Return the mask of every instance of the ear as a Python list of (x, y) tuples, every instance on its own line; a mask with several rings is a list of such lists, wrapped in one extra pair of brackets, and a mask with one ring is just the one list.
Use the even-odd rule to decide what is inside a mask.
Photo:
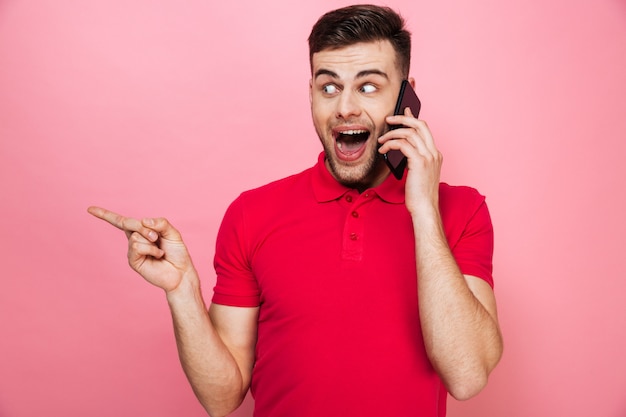
[(313, 85), (313, 81), (311, 78), (309, 81), (309, 96), (310, 104), (312, 104), (312, 93)]
[(411, 86), (411, 87), (415, 89), (415, 79), (413, 77), (409, 77), (408, 79), (409, 83)]

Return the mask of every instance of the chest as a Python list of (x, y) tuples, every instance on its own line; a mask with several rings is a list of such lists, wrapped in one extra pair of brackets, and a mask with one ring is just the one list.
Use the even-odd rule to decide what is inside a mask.
[(322, 203), (315, 202), (316, 207), (294, 206), (282, 211), (277, 210), (258, 233), (251, 265), (260, 289), (262, 317), (278, 319), (298, 316), (298, 320), (306, 320), (309, 314), (312, 319), (319, 320), (319, 308), (322, 304), (329, 315), (345, 314), (356, 309), (359, 314), (368, 314), (367, 301), (377, 300), (396, 307), (399, 312), (415, 311), (416, 286), (415, 251), (411, 219), (403, 204), (389, 204), (374, 196), (356, 195), (345, 195), (341, 200)]

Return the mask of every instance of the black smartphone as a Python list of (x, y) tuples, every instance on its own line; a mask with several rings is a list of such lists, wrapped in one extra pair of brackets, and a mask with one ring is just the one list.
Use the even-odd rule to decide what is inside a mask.
[[(399, 94), (394, 111), (394, 115), (403, 115), (406, 107), (409, 107), (414, 117), (418, 118), (421, 107), (421, 103), (414, 90), (411, 86), (408, 80), (403, 80), (401, 86)], [(397, 150), (392, 150), (384, 154), (384, 159), (394, 176), (399, 180), (402, 178), (407, 164), (407, 159), (401, 151)], [(403, 127), (402, 125), (390, 125), (391, 130)]]

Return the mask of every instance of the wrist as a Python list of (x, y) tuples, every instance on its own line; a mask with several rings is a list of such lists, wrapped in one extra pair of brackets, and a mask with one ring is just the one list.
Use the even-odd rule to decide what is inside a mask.
[(416, 207), (412, 210), (410, 212), (414, 229), (415, 237), (419, 239), (420, 236), (427, 237), (431, 239), (437, 237), (444, 237), (443, 225), (439, 208), (437, 205), (429, 203), (425, 203)]
[(201, 292), (200, 280), (194, 268), (184, 273), (179, 283), (175, 288), (165, 291), (166, 297), (170, 305), (181, 303), (187, 303), (191, 300), (196, 299), (200, 296)]
[(410, 214), (414, 224), (424, 224), (422, 225), (436, 224), (441, 222), (441, 217), (438, 202), (425, 199), (413, 204), (407, 205), (407, 208)]

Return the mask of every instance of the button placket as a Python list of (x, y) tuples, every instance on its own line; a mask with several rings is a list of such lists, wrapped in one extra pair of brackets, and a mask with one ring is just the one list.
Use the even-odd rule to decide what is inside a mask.
[(342, 258), (349, 260), (362, 260), (364, 237), (364, 226), (362, 217), (363, 205), (368, 203), (371, 199), (372, 193), (360, 194), (357, 198), (348, 194), (345, 198), (347, 203), (352, 203), (348, 208), (345, 220), (344, 228)]

